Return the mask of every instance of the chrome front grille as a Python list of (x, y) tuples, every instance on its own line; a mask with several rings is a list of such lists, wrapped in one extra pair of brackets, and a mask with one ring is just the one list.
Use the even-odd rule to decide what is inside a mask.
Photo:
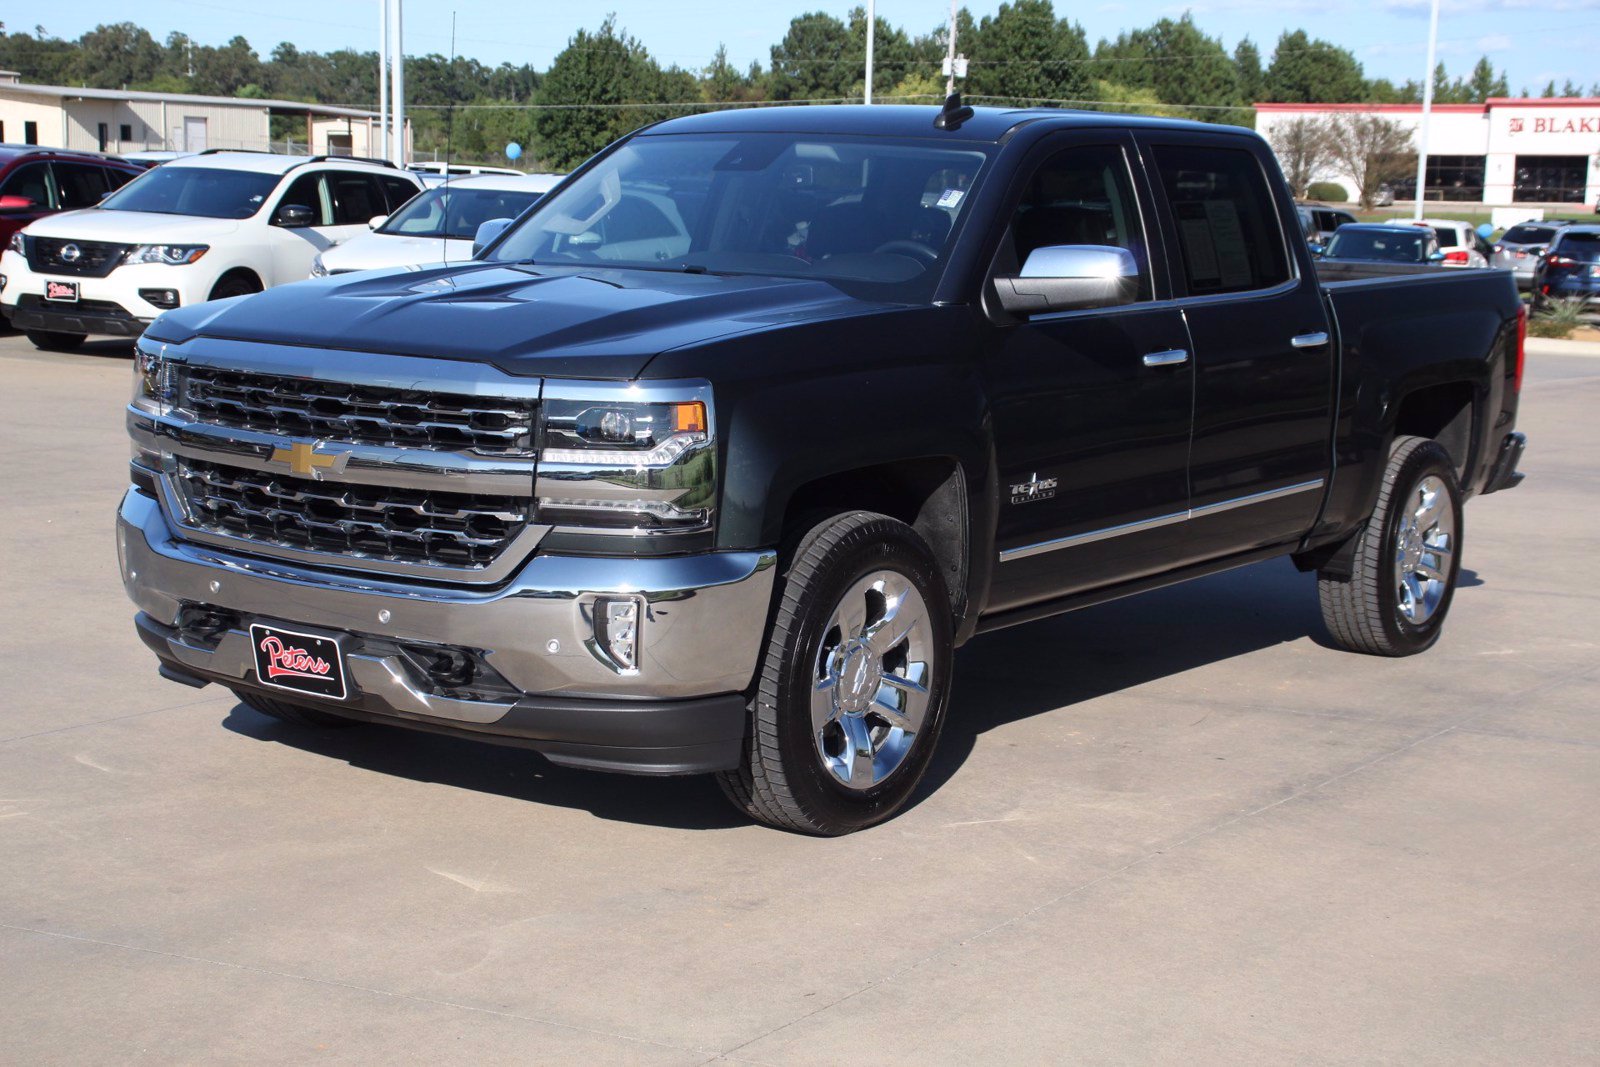
[(179, 456), (172, 481), (191, 526), (210, 533), (288, 549), (344, 555), (360, 559), (460, 569), (480, 569), (490, 566), (529, 523), (533, 498), (461, 493), (306, 479)]
[(515, 457), (533, 457), (535, 406), (531, 400), (441, 393), (388, 386), (348, 383), (229, 370), (194, 364), (183, 371), (183, 406), (200, 423), (274, 433), (287, 437)]

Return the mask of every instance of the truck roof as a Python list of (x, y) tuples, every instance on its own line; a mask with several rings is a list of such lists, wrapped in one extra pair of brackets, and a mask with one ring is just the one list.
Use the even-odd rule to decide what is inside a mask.
[(937, 130), (932, 123), (941, 109), (935, 106), (898, 105), (805, 105), (732, 109), (670, 119), (648, 129), (647, 134), (772, 132), (938, 138), (954, 141), (997, 141), (1019, 124), (1046, 121), (1069, 127), (1152, 128), (1240, 132), (1252, 135), (1254, 131), (1187, 120), (1044, 107), (1025, 109), (974, 107), (974, 115), (955, 130)]

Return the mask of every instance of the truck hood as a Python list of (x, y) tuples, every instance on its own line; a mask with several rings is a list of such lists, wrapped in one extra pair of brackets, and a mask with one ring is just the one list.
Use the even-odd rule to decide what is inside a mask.
[(87, 208), (48, 216), (30, 225), (26, 232), (32, 236), (133, 244), (202, 243), (231, 235), (239, 229), (239, 222), (234, 220), (156, 213)]
[(855, 299), (821, 281), (750, 276), (723, 276), (585, 266), (555, 267), (484, 264), (472, 266), (337, 276), (281, 286), (256, 295), (190, 306), (161, 315), (147, 332), (151, 338), (181, 343), (199, 337), (456, 359), (492, 364), (512, 374), (634, 379), (658, 353), (719, 338), (788, 324), (863, 314), (892, 306)]

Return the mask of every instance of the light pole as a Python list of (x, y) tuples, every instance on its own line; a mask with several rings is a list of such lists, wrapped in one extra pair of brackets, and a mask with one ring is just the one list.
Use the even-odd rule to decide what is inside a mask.
[(389, 34), (390, 12), (390, 0), (379, 0), (380, 34), (379, 69), (378, 79), (380, 94), (380, 115), (379, 134), (382, 145), (381, 149), (369, 143), (368, 154), (382, 158), (393, 158), (389, 116), (389, 61), (390, 43)]
[(874, 49), (875, 37), (875, 0), (867, 0), (866, 7), (866, 35), (864, 103), (871, 106), (873, 100)]
[(1414, 220), (1419, 221), (1424, 217), (1424, 200), (1430, 125), (1434, 91), (1434, 74), (1440, 6), (1440, 0), (1432, 0), (1427, 55), (1427, 66), (1423, 84), (1423, 100), (1419, 133), (1418, 158), (1414, 212)]
[(393, 107), (394, 147), (391, 159), (397, 167), (406, 167), (404, 64), (403, 39), (403, 0), (391, 0), (393, 7), (392, 89)]

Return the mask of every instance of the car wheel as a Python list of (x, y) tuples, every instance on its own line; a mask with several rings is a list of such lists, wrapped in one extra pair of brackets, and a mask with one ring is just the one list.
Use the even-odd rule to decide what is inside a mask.
[(27, 330), (24, 334), (38, 349), (50, 351), (72, 351), (81, 346), (87, 339), (88, 334), (40, 330)]
[(799, 543), (789, 568), (758, 675), (742, 766), (717, 777), (728, 798), (753, 818), (777, 828), (825, 836), (846, 834), (890, 819), (906, 805), (929, 764), (944, 719), (953, 648), (949, 601), (937, 563), (923, 539), (907, 525), (884, 515), (858, 511), (835, 516), (813, 527)]
[(323, 728), (345, 728), (362, 724), (357, 720), (334, 714), (301, 704), (268, 697), (261, 693), (236, 687), (232, 692), (242, 703), (263, 715), (301, 726)]
[(237, 275), (230, 275), (218, 280), (207, 299), (215, 300), (238, 296), (249, 295), (263, 291), (260, 284), (252, 279)]
[(1333, 640), (1345, 649), (1377, 655), (1404, 656), (1424, 651), (1437, 641), (1450, 606), (1461, 563), (1462, 500), (1454, 465), (1447, 451), (1431, 438), (1401, 437), (1393, 444), (1374, 512), (1358, 536), (1349, 577), (1319, 572), (1318, 586), (1323, 618)]

